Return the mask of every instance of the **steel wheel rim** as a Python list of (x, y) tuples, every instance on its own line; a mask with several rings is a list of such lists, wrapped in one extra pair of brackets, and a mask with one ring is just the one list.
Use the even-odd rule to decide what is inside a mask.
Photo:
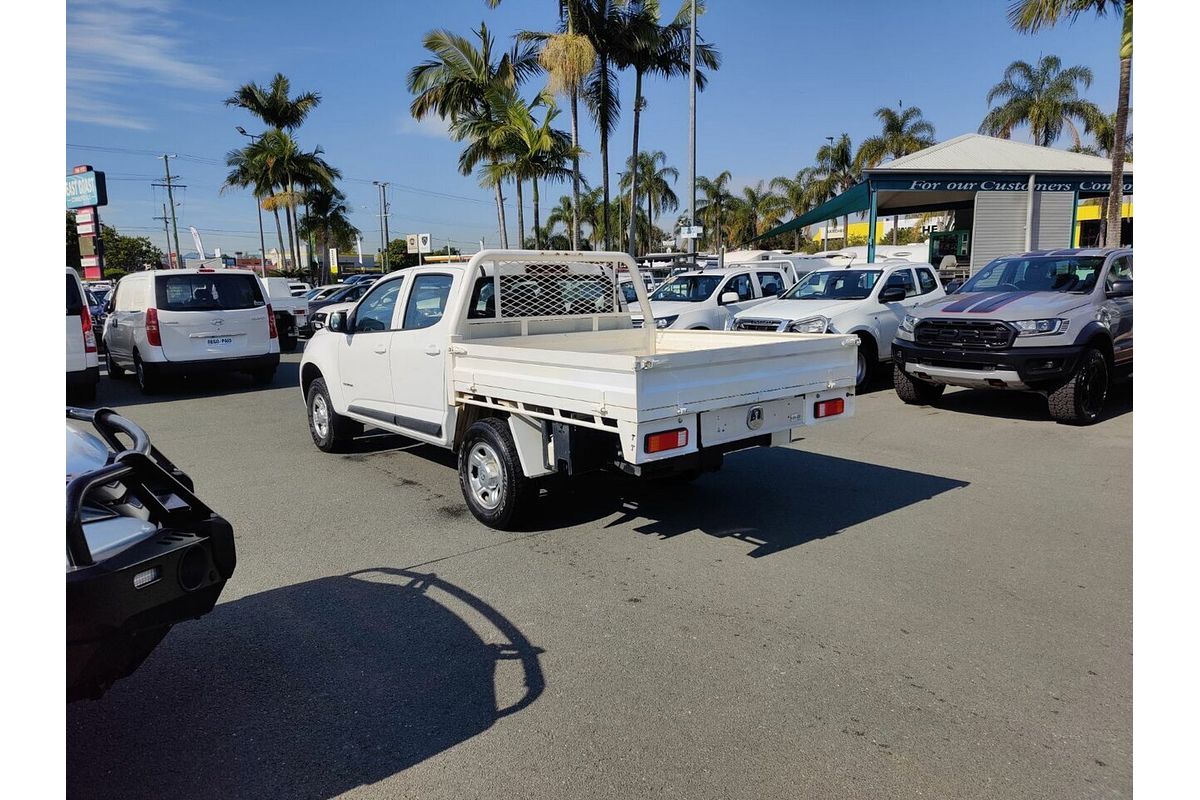
[(503, 496), (503, 474), (499, 458), (495, 450), (485, 442), (477, 442), (470, 449), (467, 459), (467, 470), (468, 486), (472, 497), (477, 504), (489, 511), (495, 510), (501, 503)]
[(1106, 398), (1107, 390), (1106, 372), (1103, 360), (1094, 360), (1086, 366), (1084, 371), (1081, 390), (1081, 406), (1086, 416), (1091, 417), (1097, 416)]
[(318, 436), (322, 439), (327, 437), (329, 429), (329, 409), (323, 396), (319, 394), (314, 397), (312, 408), (312, 419), (313, 427)]

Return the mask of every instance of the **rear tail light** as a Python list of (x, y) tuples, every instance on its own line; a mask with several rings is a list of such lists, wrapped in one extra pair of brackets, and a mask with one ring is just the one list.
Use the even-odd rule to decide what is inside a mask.
[(834, 399), (817, 402), (814, 406), (814, 416), (819, 419), (844, 413), (845, 407), (845, 402), (843, 398)]
[(273, 310), (271, 305), (267, 304), (266, 308), (269, 328), (269, 338), (274, 339), (278, 338), (278, 334)]
[(150, 346), (162, 346), (160, 330), (157, 309), (152, 307), (147, 309), (145, 314), (146, 324), (146, 331), (147, 341)]
[(688, 431), (685, 427), (668, 431), (646, 434), (644, 447), (645, 453), (655, 453), (685, 447), (688, 443)]
[(96, 338), (91, 315), (88, 306), (84, 305), (81, 310), (81, 324), (85, 348), (85, 352), (90, 353), (97, 352)]

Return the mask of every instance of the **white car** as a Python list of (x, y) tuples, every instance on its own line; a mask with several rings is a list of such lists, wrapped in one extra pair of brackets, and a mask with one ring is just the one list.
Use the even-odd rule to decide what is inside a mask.
[(912, 308), (920, 303), (946, 296), (936, 271), (929, 263), (915, 263), (904, 260), (890, 260), (876, 263), (823, 268), (809, 274), (776, 299), (735, 315), (729, 326), (731, 330), (807, 333), (844, 333), (857, 335), (859, 340), (856, 386), (861, 389), (870, 379), (878, 365), (891, 359), (891, 345), (900, 323)]
[(121, 378), (127, 370), (134, 372), (143, 394), (154, 393), (163, 375), (223, 371), (249, 372), (260, 385), (271, 382), (278, 364), (280, 349), (275, 319), (261, 280), (249, 271), (205, 268), (197, 269), (156, 270), (133, 273), (122, 278), (116, 288), (104, 332), (109, 377)]
[(311, 285), (305, 282), (292, 281), (288, 283), (292, 295), (296, 297), (304, 296), (307, 293), (312, 289)]
[[(657, 288), (649, 297), (655, 327), (685, 330), (725, 330), (727, 321), (739, 312), (755, 307), (777, 296), (792, 284), (783, 271), (777, 266), (740, 265), (732, 268), (687, 271), (674, 276)], [(643, 324), (641, 314), (634, 314), (633, 321), (636, 328)]]
[(74, 269), (66, 267), (66, 383), (69, 396), (75, 396), (82, 400), (90, 401), (94, 399), (99, 378), (99, 365), (96, 334), (82, 282)]

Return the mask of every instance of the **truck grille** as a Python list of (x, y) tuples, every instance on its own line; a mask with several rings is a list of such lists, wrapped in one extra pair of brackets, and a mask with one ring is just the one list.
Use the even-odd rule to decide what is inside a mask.
[(999, 321), (967, 320), (930, 319), (919, 321), (915, 327), (915, 339), (917, 343), (925, 346), (988, 350), (1006, 348), (1011, 344), (1014, 331), (1007, 325)]
[(735, 330), (761, 331), (776, 332), (780, 330), (781, 323), (777, 320), (755, 319), (740, 319), (736, 321)]

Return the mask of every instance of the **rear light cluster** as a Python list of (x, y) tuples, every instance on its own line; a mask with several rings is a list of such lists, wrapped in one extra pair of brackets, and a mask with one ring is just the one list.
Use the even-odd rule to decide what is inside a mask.
[(845, 411), (845, 400), (841, 398), (815, 402), (814, 409), (814, 416), (818, 419), (841, 414)]
[(277, 339), (278, 335), (276, 323), (272, 307), (270, 304), (267, 304), (266, 309), (269, 328), (269, 339)]
[(90, 353), (97, 352), (96, 334), (94, 330), (92, 318), (88, 306), (84, 305), (81, 310), (81, 323), (85, 349), (85, 352)]
[(146, 310), (145, 316), (147, 341), (150, 346), (162, 346), (161, 335), (157, 309), (152, 307)]
[(688, 442), (688, 431), (685, 427), (668, 431), (653, 433), (646, 435), (644, 443), (644, 449), (646, 453), (655, 453), (687, 446)]

